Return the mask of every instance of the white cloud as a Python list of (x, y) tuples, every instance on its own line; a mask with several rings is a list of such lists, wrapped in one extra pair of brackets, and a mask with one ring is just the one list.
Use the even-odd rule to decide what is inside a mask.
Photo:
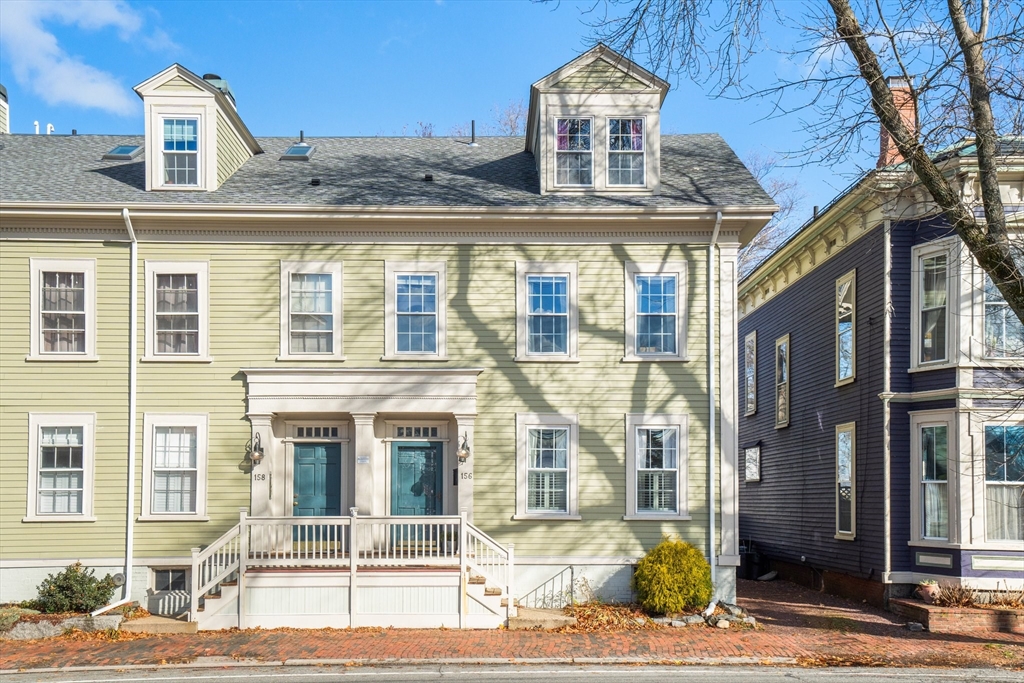
[(68, 54), (59, 44), (56, 36), (44, 27), (45, 22), (55, 21), (87, 30), (114, 28), (121, 40), (126, 41), (139, 37), (145, 45), (174, 46), (163, 30), (156, 29), (151, 36), (139, 36), (144, 24), (143, 16), (120, 0), (79, 0), (60, 2), (5, 0), (0, 11), (0, 42), (16, 81), (21, 85), (30, 89), (50, 105), (68, 105), (99, 109), (119, 115), (134, 114), (138, 106), (135, 96), (114, 75), (91, 66), (77, 57)]

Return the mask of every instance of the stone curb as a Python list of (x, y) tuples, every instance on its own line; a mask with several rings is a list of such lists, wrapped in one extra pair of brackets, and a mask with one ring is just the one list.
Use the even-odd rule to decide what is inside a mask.
[(668, 658), (621, 657), (478, 658), (382, 659), (289, 659), (282, 661), (236, 660), (230, 658), (210, 657), (211, 661), (198, 661), (187, 663), (52, 667), (46, 668), (0, 669), (0, 676), (30, 673), (53, 673), (182, 669), (233, 668), (270, 668), (286, 666), (393, 666), (454, 665), (489, 665), (500, 664), (533, 665), (631, 665), (641, 664), (669, 666), (674, 665), (796, 665), (797, 659), (793, 657), (687, 657), (675, 659)]

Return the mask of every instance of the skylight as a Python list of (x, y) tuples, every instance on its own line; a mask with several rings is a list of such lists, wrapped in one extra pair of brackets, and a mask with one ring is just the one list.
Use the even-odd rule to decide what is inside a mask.
[(143, 151), (143, 147), (138, 145), (118, 145), (107, 153), (103, 155), (102, 159), (117, 160), (130, 160), (140, 155)]
[(279, 159), (280, 160), (295, 160), (308, 161), (310, 158), (315, 148), (305, 142), (291, 145)]

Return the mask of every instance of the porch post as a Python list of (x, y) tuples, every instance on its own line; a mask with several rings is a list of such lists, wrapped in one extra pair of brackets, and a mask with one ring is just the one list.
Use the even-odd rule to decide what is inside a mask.
[(247, 561), (249, 552), (248, 547), (248, 535), (246, 508), (242, 507), (239, 510), (240, 521), (239, 522), (239, 551), (237, 585), (237, 602), (238, 628), (241, 630), (246, 628), (245, 609), (245, 578)]
[[(250, 514), (254, 516), (273, 516), (272, 486), (276, 483), (280, 491), (284, 490), (284, 477), (283, 458), (276, 453), (277, 441), (274, 437), (272, 427), (273, 414), (248, 414), (251, 425), (251, 438), (255, 441), (258, 434), (265, 454), (262, 464), (250, 467), (251, 491)], [(275, 469), (279, 469), (280, 473), (275, 483)]]
[(357, 598), (357, 561), (359, 554), (359, 547), (358, 540), (359, 536), (357, 528), (358, 514), (358, 508), (351, 506), (350, 511), (349, 544), (349, 552), (350, 572), (349, 576), (350, 586), (349, 600), (350, 628), (356, 628)]
[[(384, 484), (383, 469), (383, 462), (376, 463), (375, 450), (374, 420), (376, 413), (353, 413), (352, 417), (355, 425), (353, 451), (355, 458), (354, 472), (355, 496), (355, 507), (364, 515), (382, 514), (383, 511), (374, 508), (375, 488)], [(379, 468), (380, 473), (378, 478), (377, 473)]]
[(464, 506), (460, 511), (459, 534), (460, 579), (459, 602), (459, 625), (460, 629), (467, 627), (466, 621), (468, 612), (467, 557), (466, 553), (467, 531), (467, 510)]
[(465, 520), (473, 522), (474, 503), (474, 485), (473, 478), (475, 451), (474, 431), (476, 414), (455, 414), (457, 429), (457, 437), (454, 441), (456, 451), (464, 440), (470, 451), (468, 459), (463, 463), (458, 463), (458, 483), (457, 494), (459, 510), (466, 510)]

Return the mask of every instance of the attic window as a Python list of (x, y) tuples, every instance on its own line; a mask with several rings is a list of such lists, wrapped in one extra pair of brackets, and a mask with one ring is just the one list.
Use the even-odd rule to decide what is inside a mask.
[(144, 147), (137, 145), (118, 145), (102, 156), (102, 159), (111, 160), (130, 160), (135, 158), (142, 153)]
[(305, 143), (297, 143), (297, 144), (290, 146), (278, 160), (295, 160), (308, 161), (315, 149), (313, 146)]

